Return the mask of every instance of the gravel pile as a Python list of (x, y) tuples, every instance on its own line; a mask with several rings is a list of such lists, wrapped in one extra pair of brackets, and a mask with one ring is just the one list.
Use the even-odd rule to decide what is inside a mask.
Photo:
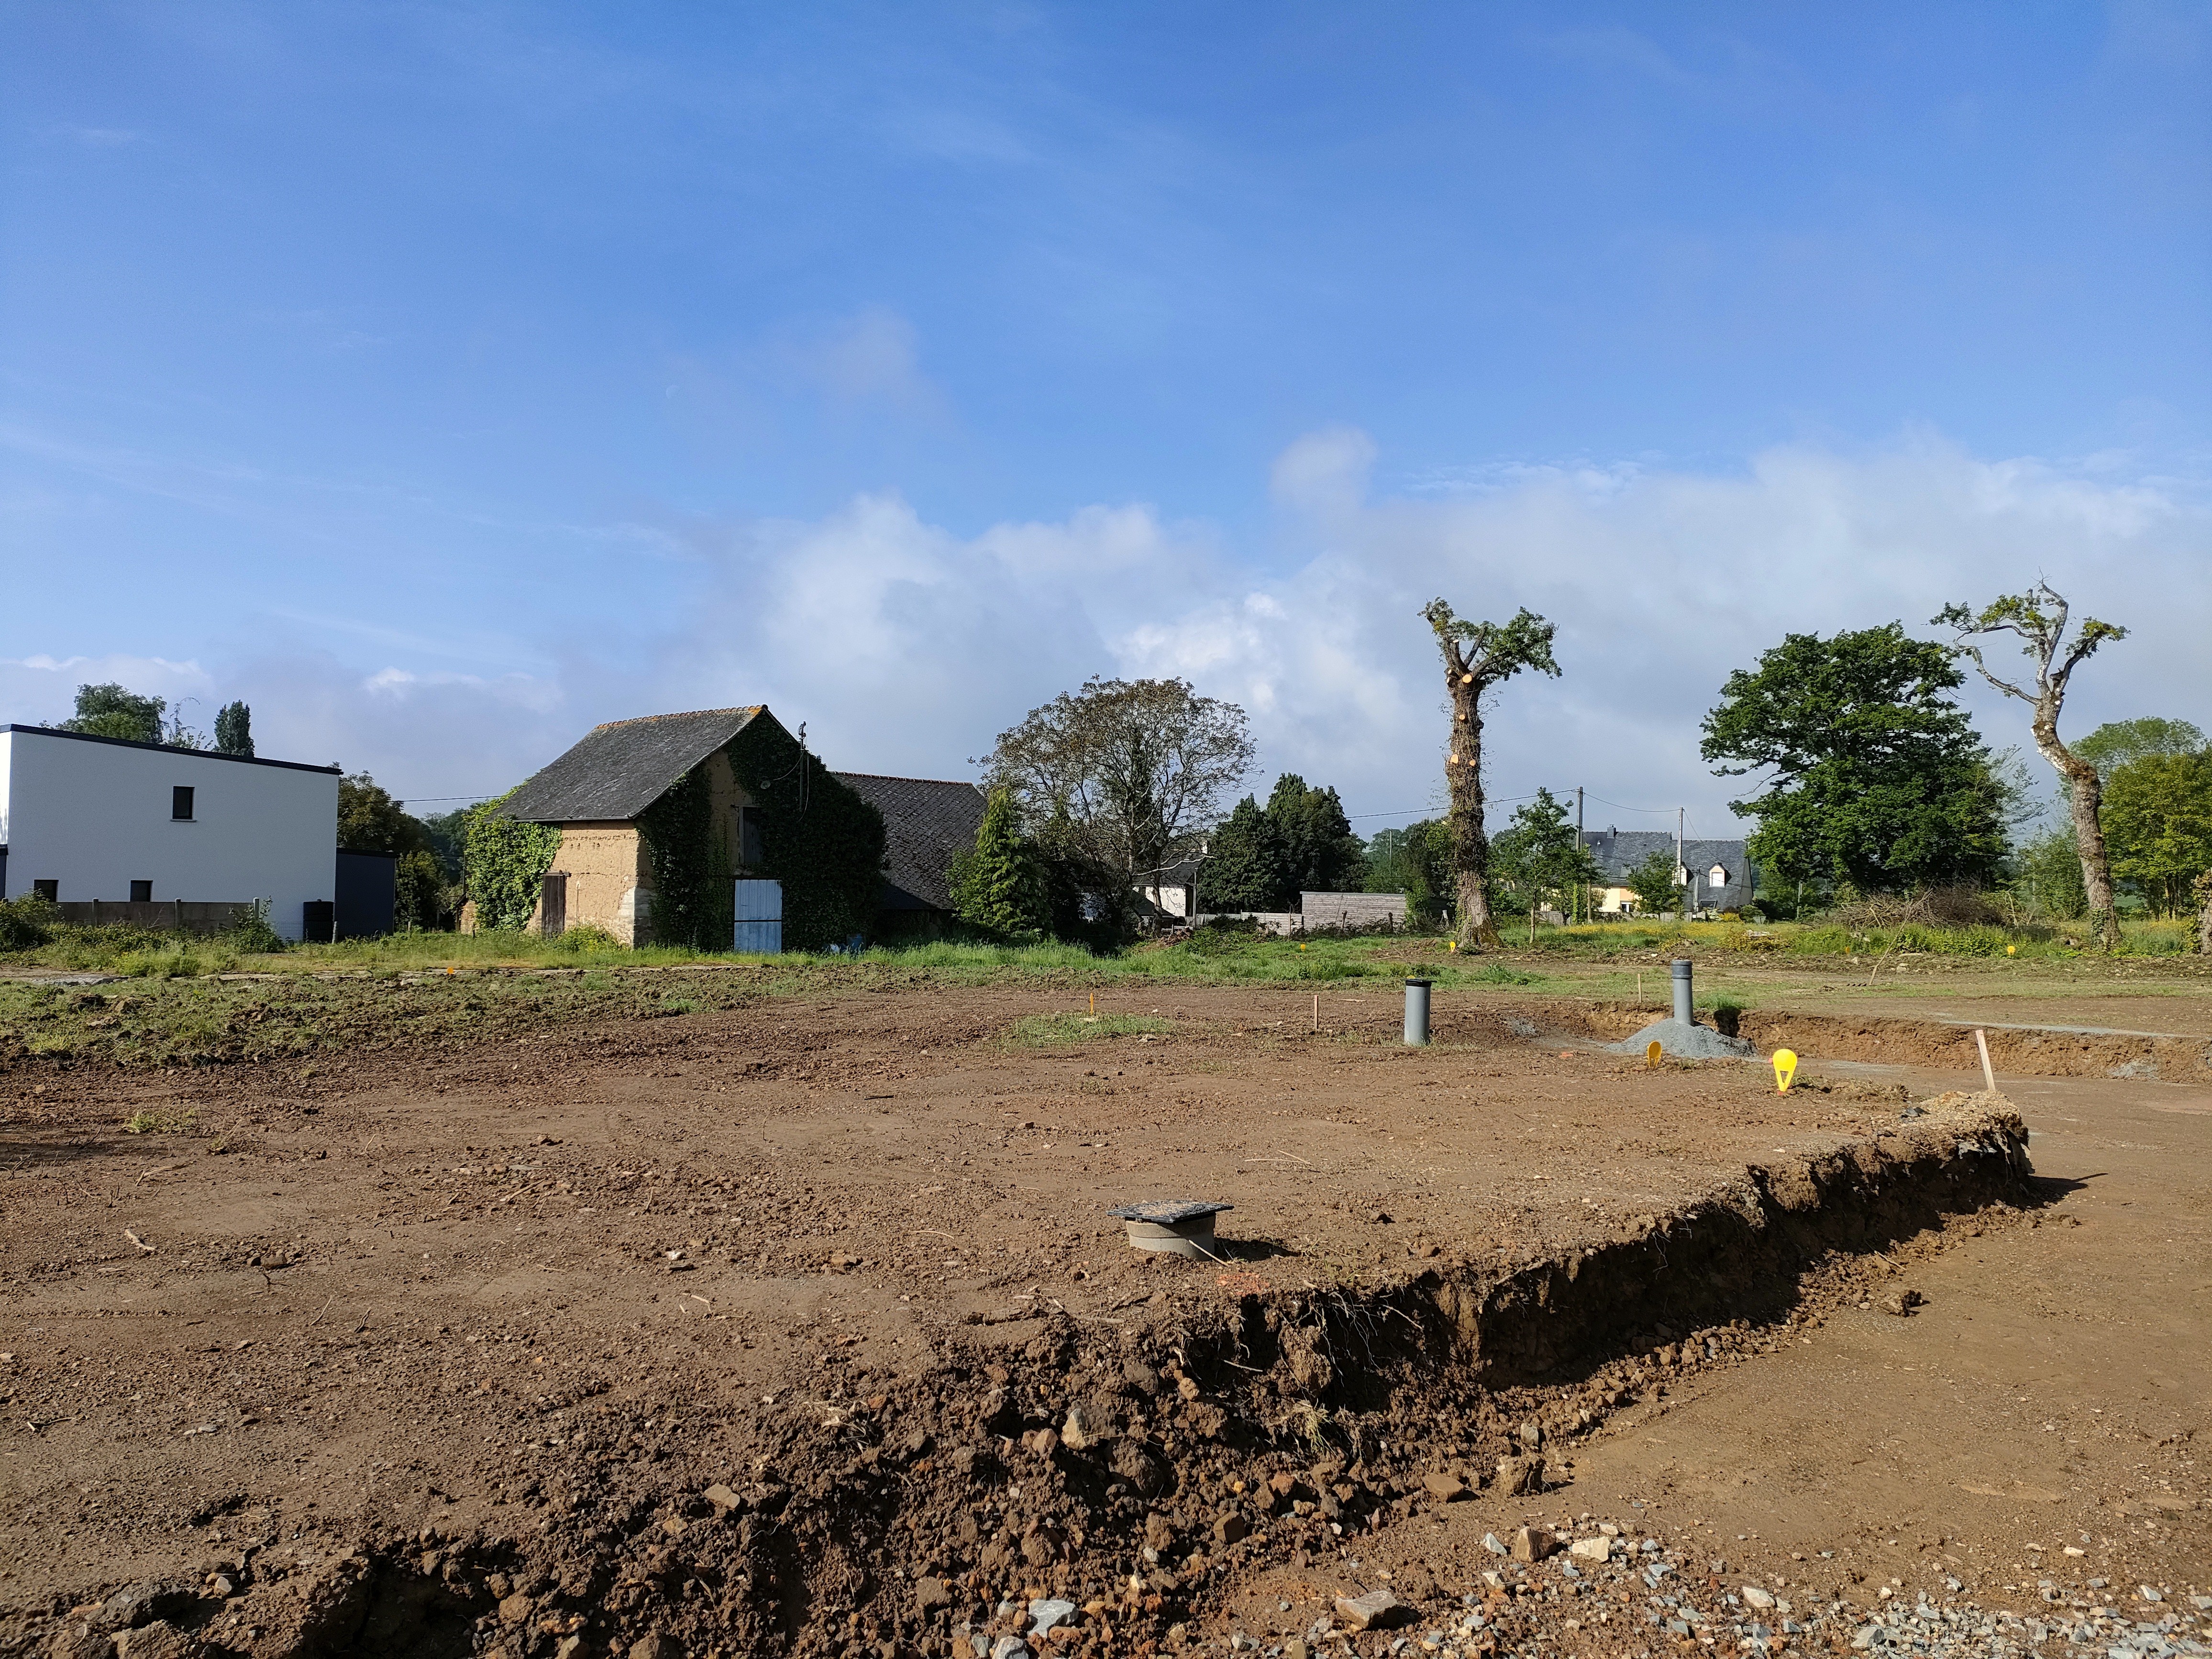
[(1640, 1055), (1647, 1053), (1650, 1043), (1656, 1040), (1661, 1044), (1662, 1053), (1672, 1057), (1694, 1059), (1751, 1058), (1756, 1052), (1754, 1045), (1747, 1039), (1729, 1037), (1711, 1028), (1682, 1022), (1671, 1017), (1654, 1023), (1622, 1042), (1608, 1045), (1608, 1052)]

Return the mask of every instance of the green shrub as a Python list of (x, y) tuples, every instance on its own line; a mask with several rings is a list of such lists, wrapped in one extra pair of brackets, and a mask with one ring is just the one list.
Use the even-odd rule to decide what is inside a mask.
[(56, 905), (34, 893), (0, 902), (0, 952), (34, 949), (50, 943), (59, 923), (60, 912)]

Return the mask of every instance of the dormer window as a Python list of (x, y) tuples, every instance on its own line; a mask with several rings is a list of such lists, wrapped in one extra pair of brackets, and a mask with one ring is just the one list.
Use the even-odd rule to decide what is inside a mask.
[(1725, 887), (1729, 882), (1729, 874), (1724, 866), (1716, 864), (1708, 872), (1708, 884), (1716, 889)]

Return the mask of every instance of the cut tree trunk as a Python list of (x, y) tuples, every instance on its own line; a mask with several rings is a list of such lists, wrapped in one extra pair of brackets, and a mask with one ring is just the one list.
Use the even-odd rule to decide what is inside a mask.
[(2066, 783), (2091, 925), (2108, 951), (2118, 943), (2118, 928), (2106, 846), (2101, 827), (2101, 780), (2095, 767), (2075, 756), (2057, 736), (2055, 710), (2039, 709), (2033, 730), (2039, 751), (2057, 769)]
[(1457, 943), (1462, 950), (1502, 948), (1502, 940), (1491, 910), (1487, 885), (1488, 843), (1484, 827), (1484, 802), (1480, 765), (1482, 720), (1479, 701), (1482, 687), (1473, 683), (1462, 669), (1448, 672), (1449, 689), (1455, 714), (1451, 759), (1447, 767), (1449, 787), (1449, 819), (1455, 851), (1455, 887), (1458, 911)]
[(2199, 929), (2199, 953), (2212, 957), (2212, 872), (2209, 872), (2198, 878), (2193, 885), (2193, 890), (2201, 905), (2198, 921)]

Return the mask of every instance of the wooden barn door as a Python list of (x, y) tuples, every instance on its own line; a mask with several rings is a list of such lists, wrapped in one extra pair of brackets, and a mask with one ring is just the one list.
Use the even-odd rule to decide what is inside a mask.
[(565, 872), (550, 872), (543, 878), (541, 888), (541, 932), (544, 938), (550, 939), (558, 938), (566, 929), (566, 891), (567, 876)]

